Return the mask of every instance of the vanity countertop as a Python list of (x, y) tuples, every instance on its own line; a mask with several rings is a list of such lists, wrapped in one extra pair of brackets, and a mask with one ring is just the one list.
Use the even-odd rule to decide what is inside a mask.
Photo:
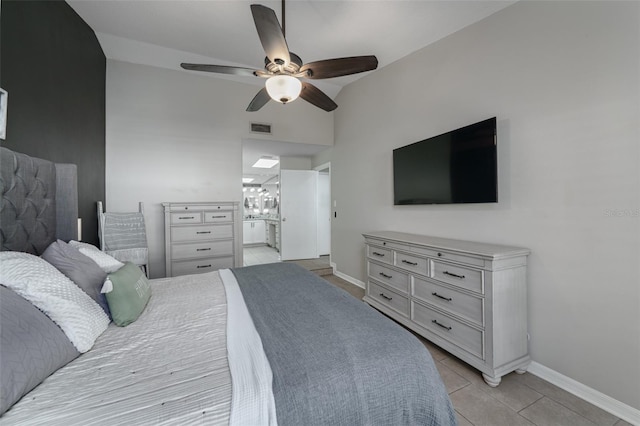
[(279, 217), (260, 216), (256, 216), (253, 215), (249, 216), (245, 216), (242, 221), (257, 221), (261, 220), (270, 221), (274, 221), (278, 222), (280, 220)]

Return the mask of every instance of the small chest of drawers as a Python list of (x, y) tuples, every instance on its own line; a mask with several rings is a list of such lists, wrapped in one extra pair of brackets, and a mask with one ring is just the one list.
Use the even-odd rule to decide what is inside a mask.
[(366, 246), (367, 284), (364, 301), (481, 371), (486, 382), (491, 386), (498, 386), (502, 376), (512, 371), (524, 372), (530, 361), (528, 353), (526, 263), (529, 250), (523, 248), (440, 238), (386, 231), (364, 234)]
[(165, 218), (166, 275), (170, 277), (174, 276), (208, 272), (223, 268), (242, 266), (241, 237), (238, 202), (197, 202), (195, 203), (163, 203)]

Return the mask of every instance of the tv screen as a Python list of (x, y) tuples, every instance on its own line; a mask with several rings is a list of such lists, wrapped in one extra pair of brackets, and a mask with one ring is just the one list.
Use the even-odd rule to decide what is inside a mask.
[(497, 164), (496, 141), (496, 117), (393, 150), (394, 205), (425, 204), (486, 203), (497, 202)]

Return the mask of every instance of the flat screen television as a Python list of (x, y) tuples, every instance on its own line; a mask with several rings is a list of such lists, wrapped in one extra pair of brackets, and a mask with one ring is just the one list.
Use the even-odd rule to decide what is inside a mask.
[(498, 202), (497, 183), (496, 121), (495, 117), (393, 150), (394, 205), (427, 204), (487, 203)]

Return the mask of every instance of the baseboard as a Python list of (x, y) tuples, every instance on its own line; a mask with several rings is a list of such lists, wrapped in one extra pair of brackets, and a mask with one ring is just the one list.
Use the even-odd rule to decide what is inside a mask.
[(342, 279), (363, 289), (367, 288), (366, 287), (365, 283), (352, 277), (348, 275), (338, 271), (335, 263), (331, 262), (330, 264), (332, 267), (334, 271), (334, 275)]
[(636, 409), (583, 384), (559, 373), (541, 364), (532, 361), (527, 370), (530, 373), (541, 378), (550, 383), (557, 386), (586, 401), (608, 412), (625, 421), (634, 425), (640, 425), (640, 410)]

